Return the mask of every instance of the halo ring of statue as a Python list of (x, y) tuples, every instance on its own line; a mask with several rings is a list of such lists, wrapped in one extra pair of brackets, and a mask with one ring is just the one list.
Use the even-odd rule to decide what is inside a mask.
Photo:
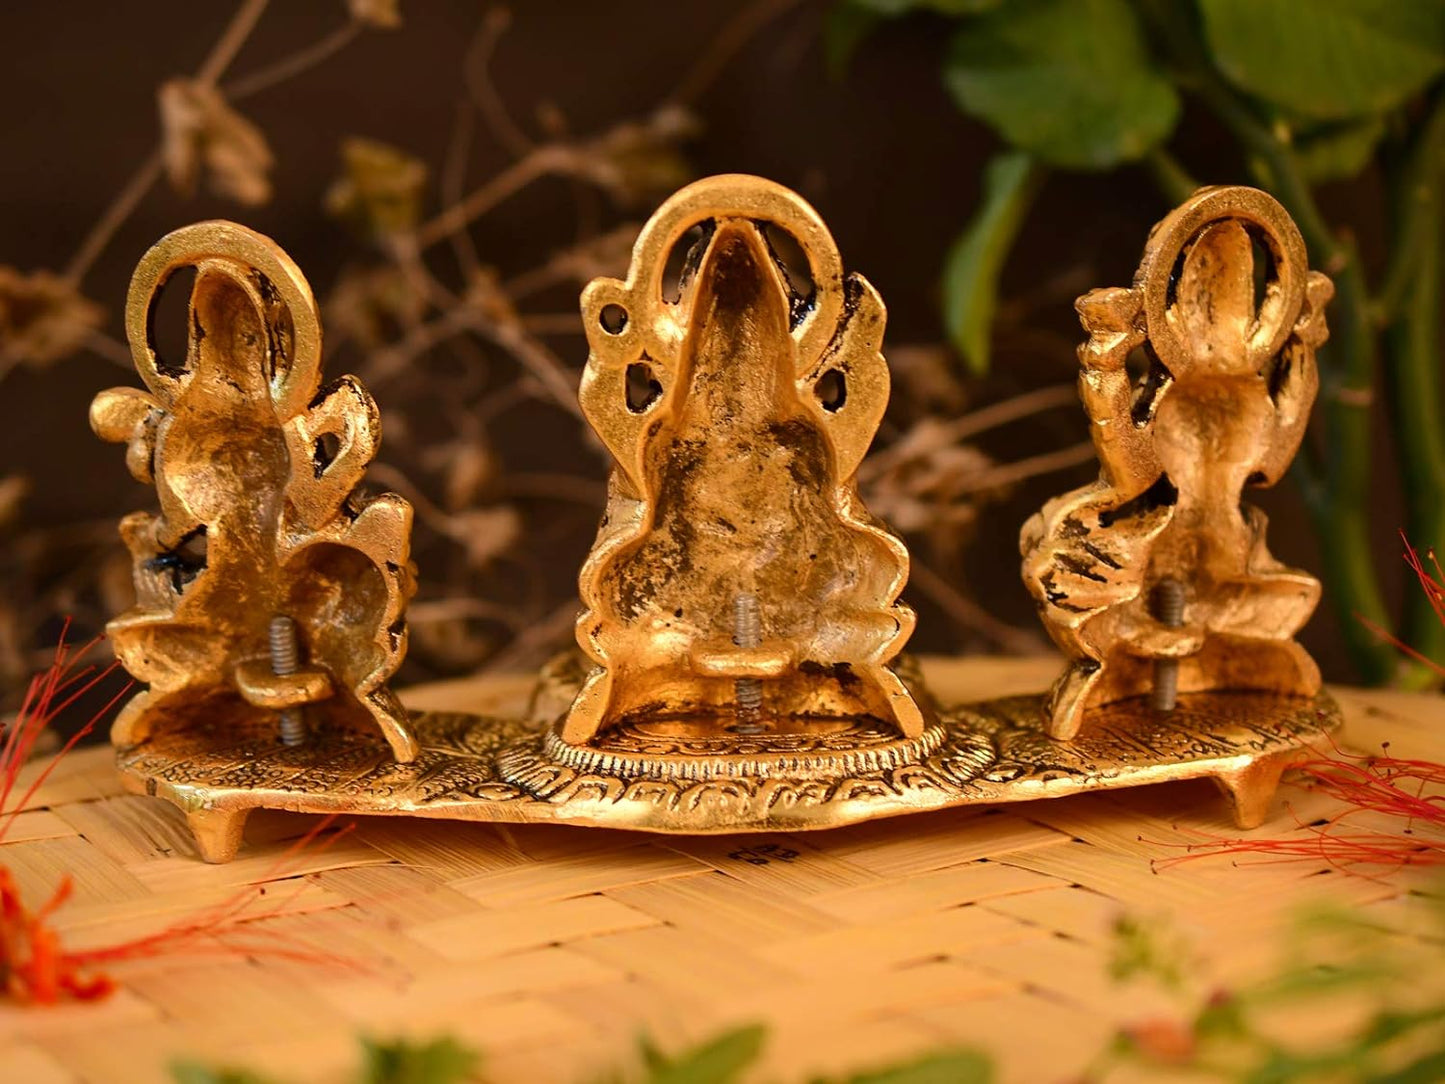
[(843, 301), (842, 287), (844, 271), (841, 255), (825, 223), (813, 208), (786, 187), (759, 177), (729, 174), (705, 178), (686, 187), (663, 203), (644, 227), (635, 243), (632, 270), (622, 290), (619, 284), (599, 279), (584, 291), (583, 310), (591, 313), (610, 303), (623, 303), (625, 293), (663, 301), (668, 257), (674, 246), (694, 227), (716, 218), (720, 213), (772, 224), (790, 233), (806, 257), (815, 287), (812, 306), (793, 331), (801, 359), (817, 356), (835, 331)]
[(155, 309), (167, 280), (179, 269), (219, 264), (262, 305), (280, 301), (289, 319), (291, 342), (274, 353), (289, 360), (289, 364), (272, 375), (273, 396), (282, 415), (297, 414), (316, 392), (320, 376), (322, 330), (313, 294), (303, 273), (284, 251), (264, 236), (234, 222), (213, 219), (177, 229), (160, 240), (141, 258), (131, 279), (126, 302), (125, 327), (137, 373), (154, 394), (169, 402), (192, 379), (193, 371), (165, 366), (157, 356), (152, 329)]
[(1144, 314), (1150, 345), (1164, 365), (1178, 375), (1190, 364), (1192, 353), (1175, 325), (1173, 290), (1176, 268), (1193, 243), (1214, 223), (1237, 220), (1255, 228), (1254, 235), (1270, 252), (1273, 267), (1247, 343), (1250, 366), (1255, 371), (1279, 352), (1293, 330), (1305, 299), (1308, 265), (1305, 244), (1296, 224), (1279, 202), (1261, 190), (1236, 186), (1217, 186), (1198, 193), (1183, 210), (1162, 222), (1150, 237), (1135, 281), (1142, 290)]

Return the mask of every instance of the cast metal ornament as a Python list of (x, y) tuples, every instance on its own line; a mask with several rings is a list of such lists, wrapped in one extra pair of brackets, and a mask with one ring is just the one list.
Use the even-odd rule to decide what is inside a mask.
[[(307, 730), (374, 728), (396, 761), (413, 761), (419, 748), (405, 711), (386, 684), (406, 652), (405, 605), (415, 585), (409, 556), (412, 507), (392, 493), (364, 500), (354, 492), (381, 439), (378, 409), (359, 381), (347, 375), (321, 388), (319, 315), (308, 285), (296, 265), (270, 240), (234, 223), (212, 220), (167, 235), (143, 257), (131, 282), (125, 319), (134, 361), (146, 388), (105, 390), (91, 404), (91, 426), (102, 439), (127, 443), (126, 463), (135, 479), (156, 485), (159, 512), (137, 512), (123, 519), (120, 531), (133, 557), (137, 604), (108, 625), (109, 638), (127, 671), (150, 687), (126, 704), (112, 728), (113, 742), (126, 750), (202, 719), (257, 720), (269, 729), (289, 725), (288, 741), (304, 741)], [(196, 270), (189, 305), (189, 346), (180, 362), (160, 358), (151, 337), (155, 305), (167, 279), (186, 266)]]
[[(914, 612), (897, 601), (909, 570), (907, 548), (861, 504), (855, 474), (888, 405), (889, 373), (880, 351), (885, 314), (880, 296), (860, 275), (844, 273), (837, 248), (818, 214), (793, 192), (759, 178), (723, 175), (696, 182), (657, 210), (637, 239), (627, 280), (596, 279), (584, 290), (581, 308), (591, 350), (579, 393), (585, 416), (615, 459), (602, 527), (580, 574), (579, 646), (596, 664), (566, 716), (560, 738), (572, 746), (601, 742), (619, 728), (654, 725), (705, 733), (829, 726), (864, 716), (892, 725), (905, 740), (923, 736), (925, 711), (890, 666), (914, 628)], [(807, 264), (803, 285), (797, 285), (773, 247), (769, 226), (790, 236)], [(667, 297), (667, 258), (691, 231), (700, 233), (685, 257), (677, 299)]]
[[(1262, 191), (1243, 187), (1202, 188), (1153, 229), (1132, 288), (1094, 289), (1076, 303), (1088, 339), (1080, 348), (1080, 391), (1102, 468), (1099, 481), (1051, 501), (1022, 530), (1023, 573), (1048, 632), (1071, 660), (1049, 699), (1049, 732), (1058, 739), (1074, 738), (1095, 707), (1147, 694), (1161, 675), (1181, 691), (1252, 690), (1308, 698), (1320, 691), (1319, 668), (1293, 637), (1312, 615), (1321, 591), (1316, 578), (1279, 563), (1265, 548), (1265, 515), (1241, 500), (1245, 488), (1275, 484), (1299, 449), (1319, 383), (1314, 353), (1327, 336), (1323, 310), (1334, 289), (1326, 275), (1309, 270), (1301, 233), (1279, 203)], [(1125, 362), (1141, 346), (1148, 368), (1136, 381)]]
[[(861, 277), (848, 274), (819, 216), (796, 194), (759, 178), (724, 175), (682, 189), (643, 228), (626, 281), (598, 279), (584, 291), (582, 310), (591, 349), (580, 392), (584, 413), (615, 459), (601, 529), (579, 577), (578, 647), (545, 667), (529, 704), (495, 698), (496, 683), (459, 684), (453, 711), (404, 712), (385, 689), (405, 647), (410, 509), (395, 496), (363, 504), (351, 494), (377, 442), (376, 408), (349, 377), (318, 392), (319, 325), (303, 278), (274, 244), (230, 223), (206, 223), (171, 235), (141, 261), (128, 309), (128, 333), (148, 392), (104, 392), (92, 412), (98, 434), (128, 443), (132, 473), (157, 485), (162, 511), (125, 520), (142, 601), (112, 625), (118, 655), (151, 689), (130, 703), (113, 731), (126, 787), (165, 798), (186, 811), (205, 859), (232, 858), (252, 808), (515, 822), (558, 822), (687, 834), (819, 829), (928, 809), (1025, 800), (1188, 778), (1213, 778), (1247, 827), (1264, 820), (1285, 763), (1340, 720), (1292, 636), (1318, 589), (1268, 560), (1259, 518), (1231, 521), (1217, 510), (1232, 486), (1277, 477), (1297, 445), (1310, 403), (1328, 281), (1306, 273), (1297, 233), (1271, 200), (1243, 189), (1203, 192), (1155, 231), (1135, 290), (1095, 292), (1080, 303), (1090, 333), (1083, 386), (1105, 466), (1102, 482), (1052, 504), (1026, 529), (1027, 573), (1051, 631), (1077, 661), (1058, 693), (982, 701), (940, 661), (929, 663), (932, 693), (903, 649), (915, 617), (898, 599), (909, 570), (905, 546), (861, 505), (854, 477), (888, 402), (882, 301)], [(148, 329), (155, 292), (176, 267), (197, 266), (188, 364), (171, 369), (156, 359)], [(1250, 236), (1269, 247), (1275, 267), (1256, 318), (1242, 292)], [(1174, 619), (1142, 617), (1145, 587), (1167, 573), (1185, 584)], [(1169, 711), (1144, 698), (1156, 659), (1185, 659)], [(1131, 390), (1123, 357), (1148, 337), (1158, 355), (1153, 382)], [(670, 253), (690, 245), (679, 283), (666, 282)]]

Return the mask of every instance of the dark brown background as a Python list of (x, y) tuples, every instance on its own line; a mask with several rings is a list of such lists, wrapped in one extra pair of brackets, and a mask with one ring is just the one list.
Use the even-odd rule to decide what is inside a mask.
[[(976, 201), (981, 164), (996, 144), (988, 131), (960, 115), (945, 95), (937, 73), (944, 24), (923, 17), (890, 26), (865, 46), (842, 82), (825, 74), (819, 34), (826, 5), (806, 2), (784, 13), (737, 52), (695, 105), (706, 128), (689, 150), (698, 174), (739, 170), (772, 177), (803, 192), (830, 223), (848, 265), (869, 277), (887, 301), (891, 344), (940, 340), (937, 281), (943, 255)], [(156, 142), (155, 87), (170, 76), (192, 72), (233, 12), (231, 4), (152, 0), (142, 4), (8, 3), (0, 17), (0, 100), (6, 102), (0, 188), (0, 261), (23, 269), (63, 266), (109, 199)], [(131, 268), (148, 245), (175, 226), (212, 215), (236, 218), (274, 237), (291, 252), (323, 297), (357, 243), (321, 212), (321, 196), (337, 171), (339, 140), (354, 133), (393, 143), (436, 165), (445, 152), (461, 87), (463, 55), (484, 7), (464, 0), (402, 0), (403, 29), (369, 32), (319, 68), (246, 102), (244, 112), (266, 132), (278, 161), (273, 202), (250, 209), (203, 195), (187, 200), (161, 187), (147, 198), (85, 280), (85, 292), (107, 306), (113, 335)], [(536, 3), (519, 5), (492, 69), (512, 113), (528, 123), (543, 102), (557, 105), (580, 136), (650, 110), (685, 76), (739, 7), (728, 0)], [(1057, 175), (1049, 181), (1005, 275), (1008, 317), (999, 337), (994, 376), (976, 390), (979, 404), (1075, 375), (1073, 296), (1089, 286), (1128, 283), (1149, 225), (1168, 210), (1141, 172), (1105, 176)], [(85, 424), (88, 399), (100, 388), (132, 381), (109, 362), (81, 355), (49, 373), (15, 372), (0, 387), (0, 472), (23, 471), (36, 479), (27, 516), (43, 524), (115, 515), (146, 504), (149, 495), (125, 474), (120, 450), (97, 443)], [(1084, 469), (1046, 479), (992, 508), (965, 561), (964, 584), (1010, 622), (1030, 623), (1031, 607), (1017, 575), (1017, 527), (1042, 498), (1087, 478)], [(485, 256), (506, 268), (535, 264), (570, 231), (560, 180), (541, 184), (477, 224), (473, 234)], [(343, 21), (341, 0), (274, 3), (229, 74), (241, 76), (325, 33)], [(1012, 459), (1069, 443), (1085, 435), (1083, 414), (1066, 409), (991, 436), (989, 451)], [(1205, 120), (1189, 113), (1182, 129), (1182, 155), (1204, 182), (1242, 180), (1234, 150)], [(1273, 549), (1287, 562), (1318, 570), (1317, 548), (1289, 485), (1260, 500), (1273, 516)], [(1308, 642), (1334, 678), (1350, 676), (1327, 606), (1309, 629)], [(916, 594), (924, 619), (915, 645), (936, 650), (966, 643)], [(1380, 469), (1379, 560), (1395, 561), (1395, 514), (1388, 473)], [(552, 458), (554, 445), (524, 426), (504, 436), (511, 461)], [(483, 133), (476, 143), (470, 176), (478, 181), (508, 162), (507, 154)], [(588, 539), (574, 531), (551, 554), (560, 584), (572, 576)], [(580, 338), (555, 340), (568, 363), (581, 367), (586, 348)], [(1350, 188), (1324, 193), (1327, 209), (1352, 206)], [(1358, 223), (1368, 247), (1378, 238), (1378, 223)], [(593, 457), (573, 466), (601, 478)]]

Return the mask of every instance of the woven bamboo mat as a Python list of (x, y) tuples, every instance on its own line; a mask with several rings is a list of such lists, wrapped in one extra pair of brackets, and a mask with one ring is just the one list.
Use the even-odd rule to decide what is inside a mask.
[[(1280, 930), (1300, 904), (1321, 900), (1387, 915), (1410, 885), (1349, 876), (1312, 861), (1262, 866), (1219, 857), (1157, 869), (1152, 860), (1175, 856), (1190, 831), (1234, 835), (1210, 783), (1190, 783), (990, 810), (951, 810), (813, 834), (717, 838), (647, 836), (596, 829), (365, 819), (326, 851), (297, 857), (278, 875), (277, 860), (313, 820), (296, 815), (256, 814), (239, 859), (224, 867), (201, 864), (181, 818), (167, 803), (121, 793), (105, 747), (71, 754), (16, 823), (0, 854), (32, 904), (48, 895), (62, 872), (75, 878), (76, 898), (56, 917), (66, 943), (79, 947), (111, 943), (173, 924), (241, 890), (266, 895), (267, 923), (364, 969), (252, 958), (166, 956), (113, 969), (123, 988), (105, 1003), (24, 1010), (0, 1006), (0, 1081), (161, 1081), (177, 1056), (245, 1065), (295, 1080), (340, 1080), (357, 1062), (357, 1034), (429, 1038), (447, 1032), (485, 1051), (488, 1080), (587, 1081), (626, 1061), (644, 1029), (668, 1047), (704, 1038), (725, 1026), (760, 1021), (772, 1025), (762, 1080), (872, 1066), (949, 1044), (977, 1044), (996, 1056), (1004, 1081), (1060, 1080), (1077, 1074), (1117, 1027), (1164, 1009), (1161, 992), (1111, 983), (1107, 967), (1115, 919), (1168, 915), (1213, 981), (1234, 982), (1269, 965)], [(1350, 744), (1445, 761), (1440, 698), (1340, 690)], [(960, 660), (929, 665), (930, 682), (944, 695), (995, 696), (1042, 689), (1056, 672), (1053, 660)], [(481, 689), (501, 708), (525, 694), (525, 680), (493, 679), (416, 689), (408, 701), (429, 708), (475, 706)], [(1277, 836), (1321, 814), (1320, 796), (1285, 785), (1273, 820), (1256, 834)]]

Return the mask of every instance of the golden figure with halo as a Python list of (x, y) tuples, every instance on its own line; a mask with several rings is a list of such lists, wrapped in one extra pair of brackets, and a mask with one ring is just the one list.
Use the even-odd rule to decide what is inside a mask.
[[(820, 216), (795, 193), (758, 177), (724, 176), (698, 181), (663, 204), (640, 234), (627, 278), (594, 280), (581, 307), (591, 349), (579, 394), (585, 415), (614, 458), (603, 524), (581, 572), (577, 649), (543, 671), (531, 711), (497, 709), (482, 680), (454, 711), (406, 712), (386, 687), (406, 648), (410, 507), (394, 495), (363, 502), (354, 493), (379, 438), (376, 406), (353, 379), (319, 386), (319, 323), (302, 275), (275, 244), (233, 223), (203, 223), (167, 237), (140, 262), (126, 323), (145, 391), (103, 392), (91, 415), (101, 437), (126, 442), (132, 474), (156, 485), (161, 509), (125, 520), (141, 602), (111, 625), (121, 661), (151, 688), (129, 704), (113, 731), (124, 785), (182, 807), (208, 861), (233, 857), (251, 809), (578, 824), (684, 834), (808, 830), (961, 805), (1013, 802), (1196, 777), (1215, 780), (1246, 827), (1265, 819), (1284, 763), (1340, 719), (1307, 655), (1291, 639), (1316, 602), (1317, 584), (1268, 557), (1262, 517), (1237, 505), (1242, 487), (1276, 480), (1300, 443), (1312, 398), (1329, 281), (1307, 271), (1297, 231), (1272, 199), (1250, 189), (1204, 190), (1154, 231), (1135, 288), (1094, 292), (1079, 302), (1087, 330), (1081, 388), (1103, 464), (1101, 481), (1049, 504), (1024, 530), (1025, 578), (1071, 667), (1054, 693), (979, 700), (940, 660), (920, 667), (899, 655), (916, 620), (899, 598), (909, 572), (906, 546), (862, 506), (855, 476), (888, 404), (883, 302), (863, 278), (848, 273)], [(196, 266), (187, 360), (174, 366), (155, 356), (150, 325), (156, 292), (178, 267)], [(1139, 346), (1151, 351), (1144, 380), (1131, 381), (1127, 358)], [(678, 245), (692, 245), (675, 289), (665, 272)], [(1150, 601), (1164, 580), (1178, 585), (1168, 607)], [(946, 696), (923, 689), (930, 666)]]
[[(1079, 299), (1078, 312), (1089, 337), (1080, 348), (1080, 390), (1102, 466), (1100, 481), (1049, 502), (1023, 529), (1024, 577), (1050, 633), (1072, 661), (1051, 695), (1049, 731), (1059, 739), (1076, 735), (1092, 707), (1156, 691), (1158, 707), (1172, 707), (1172, 691), (1257, 690), (1312, 698), (1321, 685), (1318, 667), (1293, 637), (1312, 614), (1321, 592), (1316, 578), (1275, 561), (1265, 546), (1265, 515), (1241, 500), (1244, 489), (1278, 482), (1301, 445), (1318, 384), (1314, 353), (1327, 336), (1323, 310), (1333, 291), (1329, 278), (1308, 269), (1303, 241), (1291, 218), (1273, 198), (1253, 188), (1203, 188), (1154, 228), (1132, 289), (1097, 289)], [(1130, 375), (1127, 359), (1143, 346), (1146, 365), (1139, 379)]]
[[(159, 728), (199, 717), (213, 722), (259, 717), (279, 726), (290, 745), (303, 741), (309, 724), (376, 727), (399, 762), (415, 759), (418, 747), (404, 712), (386, 683), (406, 652), (405, 604), (415, 587), (409, 555), (412, 507), (394, 494), (362, 500), (354, 492), (381, 439), (379, 412), (365, 389), (351, 376), (321, 387), (319, 316), (302, 272), (268, 239), (231, 222), (203, 222), (171, 233), (144, 255), (132, 279), (126, 317), (132, 352), (147, 389), (115, 388), (95, 397), (91, 425), (102, 438), (127, 444), (127, 463), (134, 478), (156, 486), (160, 510), (127, 516), (120, 528), (135, 561), (137, 606), (111, 621), (108, 633), (125, 668), (150, 688), (130, 701), (113, 726), (114, 741), (122, 747), (140, 744)], [(187, 355), (173, 362), (158, 356), (152, 337), (153, 308), (165, 283), (183, 267), (194, 267)]]
[[(721, 175), (693, 184), (665, 203), (640, 234), (627, 280), (595, 279), (582, 294), (583, 321), (592, 348), (579, 392), (584, 414), (615, 458), (603, 526), (580, 575), (579, 644), (596, 665), (568, 713), (562, 737), (578, 745), (628, 717), (747, 729), (815, 725), (864, 713), (889, 722), (910, 739), (923, 733), (924, 713), (890, 664), (913, 630), (914, 612), (897, 602), (908, 573), (905, 545), (862, 506), (854, 476), (888, 404), (889, 373), (880, 351), (885, 313), (876, 291), (858, 274), (844, 274), (836, 246), (818, 215), (793, 193), (757, 178)], [(770, 240), (769, 227), (788, 232), (808, 262), (806, 293), (793, 285)], [(678, 298), (665, 297), (664, 273), (673, 247), (699, 226), (703, 233), (686, 258)], [(651, 386), (641, 401), (629, 397), (629, 379)]]

